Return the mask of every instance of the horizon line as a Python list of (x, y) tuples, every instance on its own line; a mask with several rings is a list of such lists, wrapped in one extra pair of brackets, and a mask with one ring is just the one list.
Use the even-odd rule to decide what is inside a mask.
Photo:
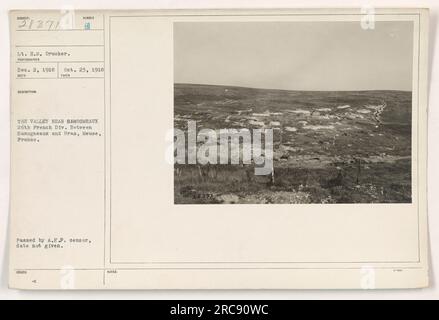
[(391, 89), (370, 89), (348, 90), (309, 90), (287, 89), (266, 88), (258, 87), (251, 87), (234, 85), (218, 84), (208, 84), (198, 83), (178, 82), (174, 82), (174, 86), (177, 85), (191, 85), (219, 87), (223, 87), (238, 88), (247, 89), (270, 90), (282, 91), (305, 92), (357, 92), (380, 91), (385, 91), (408, 92), (413, 92), (413, 90)]

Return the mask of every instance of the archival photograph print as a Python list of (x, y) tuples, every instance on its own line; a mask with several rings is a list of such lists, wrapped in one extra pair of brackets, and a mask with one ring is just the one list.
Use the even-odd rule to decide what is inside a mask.
[(412, 203), (412, 147), (413, 23), (405, 21), (376, 21), (368, 26), (356, 21), (286, 22), (244, 22), (223, 21), (219, 22), (174, 22), (174, 200), (175, 204), (336, 204), (359, 203)]

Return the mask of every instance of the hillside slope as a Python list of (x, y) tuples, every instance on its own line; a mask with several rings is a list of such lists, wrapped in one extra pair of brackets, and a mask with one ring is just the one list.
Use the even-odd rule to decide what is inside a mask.
[[(235, 203), (247, 202), (249, 194), (225, 187), (231, 180), (225, 177), (229, 175), (237, 177), (235, 182), (243, 183), (252, 194), (263, 192), (302, 192), (309, 197), (301, 202), (411, 202), (411, 92), (393, 91), (356, 91), (342, 92), (294, 91), (188, 84), (176, 84), (174, 96), (174, 118), (176, 127), (185, 130), (189, 119), (197, 121), (198, 128), (220, 129), (225, 128), (273, 128), (275, 144), (275, 177), (274, 184), (267, 183), (267, 178), (255, 177), (250, 181), (247, 174), (239, 174), (248, 169), (230, 166), (215, 166), (216, 177), (223, 175), (223, 181), (211, 178), (210, 187), (203, 186), (214, 195), (206, 198), (218, 199), (218, 194), (231, 193)], [(176, 176), (176, 195), (181, 195), (180, 189), (190, 186), (198, 195), (197, 186), (207, 181), (194, 181), (200, 170), (187, 166), (179, 170), (180, 176)], [(192, 182), (184, 181), (192, 175)], [(290, 199), (281, 202), (297, 202)]]

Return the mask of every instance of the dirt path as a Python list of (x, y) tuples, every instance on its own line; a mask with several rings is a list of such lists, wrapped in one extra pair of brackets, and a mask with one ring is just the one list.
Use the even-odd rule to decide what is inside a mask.
[(381, 105), (376, 109), (374, 113), (374, 117), (378, 125), (381, 125), (382, 123), (381, 119), (381, 115), (386, 107), (387, 107), (387, 103), (383, 100)]

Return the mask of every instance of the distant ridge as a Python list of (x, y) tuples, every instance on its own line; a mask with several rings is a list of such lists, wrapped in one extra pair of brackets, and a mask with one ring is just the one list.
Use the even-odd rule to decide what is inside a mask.
[(251, 87), (239, 86), (219, 84), (208, 84), (186, 83), (174, 83), (174, 86), (187, 87), (193, 86), (194, 87), (202, 87), (223, 88), (234, 89), (257, 90), (275, 91), (282, 92), (334, 92), (332, 93), (341, 92), (398, 92), (403, 92), (408, 93), (413, 91), (401, 90), (396, 90), (392, 89), (388, 90), (381, 89), (361, 90), (305, 90), (283, 89), (263, 88), (255, 87)]

